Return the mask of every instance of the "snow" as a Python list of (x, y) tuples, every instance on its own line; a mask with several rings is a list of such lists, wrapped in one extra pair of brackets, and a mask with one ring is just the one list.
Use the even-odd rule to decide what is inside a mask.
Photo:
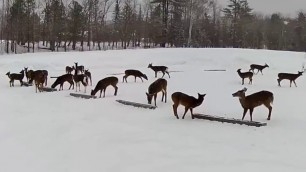
[[(277, 86), (277, 73), (282, 72), (297, 73), (305, 62), (305, 54), (296, 52), (240, 49), (184, 49), (163, 49), (125, 50), (59, 53), (41, 53), (0, 56), (0, 91), (0, 103), (2, 107), (0, 115), (0, 172), (99, 172), (103, 171), (148, 172), (165, 171), (169, 172), (202, 171), (218, 172), (245, 171), (305, 171), (306, 152), (304, 148), (306, 141), (305, 137), (306, 125), (305, 91), (306, 83), (304, 75), (296, 80), (298, 87), (289, 87), (289, 81), (282, 81), (282, 87)], [(59, 76), (65, 72), (65, 66), (74, 64), (75, 61), (91, 70), (94, 86), (87, 88), (87, 95), (99, 80), (112, 74), (122, 73), (127, 69), (137, 69), (147, 74), (149, 80), (142, 83), (139, 78), (135, 84), (133, 76), (128, 78), (128, 83), (122, 83), (122, 75), (116, 75), (119, 79), (117, 96), (113, 95), (115, 90), (111, 87), (106, 88), (106, 98), (90, 99), (83, 99), (70, 96), (69, 85), (64, 84), (64, 92), (35, 93), (35, 87), (20, 87), (19, 82), (15, 81), (15, 87), (10, 89), (6, 72), (18, 73), (24, 67), (31, 69), (45, 69), (49, 71), (49, 76)], [(263, 106), (254, 109), (253, 120), (268, 123), (265, 127), (254, 127), (215, 122), (197, 119), (192, 120), (189, 111), (184, 119), (177, 120), (173, 114), (171, 96), (173, 92), (180, 91), (196, 97), (198, 93), (207, 94), (202, 105), (194, 109), (194, 113), (202, 113), (240, 119), (242, 115), (242, 109), (238, 99), (231, 94), (244, 87), (248, 88), (247, 95), (262, 90), (274, 92), (274, 100), (271, 121), (267, 121), (268, 110)], [(150, 84), (155, 80), (153, 71), (146, 66), (150, 63), (169, 66), (169, 71), (182, 71), (170, 73), (171, 78), (165, 77), (168, 81), (168, 92), (167, 103), (161, 102), (161, 92), (157, 98), (157, 108), (153, 110), (123, 105), (114, 100), (120, 99), (142, 103), (147, 103), (145, 92)], [(252, 85), (241, 86), (241, 80), (236, 71), (239, 67), (246, 72), (252, 63), (262, 64), (267, 63), (270, 67), (263, 70), (264, 75), (258, 74), (254, 76)], [(226, 69), (226, 72), (205, 72), (204, 69)], [(179, 105), (178, 116), (182, 118), (183, 107)], [(49, 87), (56, 79), (48, 79)], [(245, 120), (249, 120), (248, 113)], [(81, 87), (82, 93), (85, 87)]]

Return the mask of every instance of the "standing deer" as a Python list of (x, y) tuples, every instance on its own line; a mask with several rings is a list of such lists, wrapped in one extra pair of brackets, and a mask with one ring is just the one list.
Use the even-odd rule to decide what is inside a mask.
[(163, 79), (164, 78), (160, 78), (158, 79), (151, 84), (148, 89), (148, 93), (146, 93), (148, 102), (148, 104), (151, 104), (152, 100), (153, 96), (154, 97), (155, 105), (156, 107), (156, 103), (157, 93), (162, 92), (162, 102), (165, 96), (165, 102), (166, 104), (167, 96), (167, 80)]
[(279, 85), (281, 88), (280, 82), (285, 79), (290, 80), (290, 88), (293, 81), (293, 83), (294, 83), (297, 88), (297, 86), (295, 82), (296, 79), (304, 73), (299, 71), (298, 72), (297, 74), (287, 73), (279, 73), (278, 76), (278, 80), (277, 78), (278, 83), (278, 87)]
[(71, 66), (66, 66), (66, 68), (65, 69), (67, 74), (71, 74), (74, 69), (75, 69), (74, 66), (70, 67)]
[(181, 92), (174, 92), (171, 97), (174, 103), (173, 106), (173, 110), (174, 114), (178, 120), (179, 118), (177, 113), (177, 109), (180, 104), (184, 106), (185, 106), (185, 111), (183, 116), (182, 118), (183, 120), (188, 110), (190, 110), (192, 119), (194, 119), (193, 112), (193, 108), (194, 108), (202, 104), (203, 101), (206, 94), (199, 94), (198, 92), (198, 97), (197, 99), (194, 97), (188, 95)]
[(48, 75), (48, 71), (46, 70), (37, 70), (32, 72), (28, 71), (29, 75), (29, 84), (32, 84), (35, 77), (35, 75), (36, 75), (42, 72), (43, 73), (45, 78), (44, 77), (45, 81), (44, 82), (46, 87), (47, 83)]
[(130, 70), (125, 70), (125, 75), (123, 77), (123, 82), (126, 81), (127, 83), (127, 77), (130, 76), (134, 76), (135, 78), (135, 83), (136, 81), (136, 77), (139, 77), (142, 81), (143, 83), (143, 79), (142, 78), (146, 79), (147, 80), (148, 80), (147, 76), (138, 70), (128, 69)]
[(235, 93), (232, 94), (233, 97), (238, 97), (242, 107), (243, 107), (244, 110), (242, 120), (244, 120), (244, 118), (248, 110), (250, 110), (250, 119), (252, 122), (252, 115), (254, 108), (262, 105), (266, 106), (269, 110), (269, 112), (267, 120), (270, 120), (271, 118), (272, 107), (271, 105), (273, 102), (274, 98), (273, 93), (264, 90), (247, 96), (245, 96), (245, 92), (247, 91), (247, 88), (243, 88), (245, 89), (240, 90)]
[(165, 73), (167, 73), (170, 79), (170, 76), (168, 71), (168, 67), (164, 66), (153, 66), (151, 62), (148, 66), (148, 68), (151, 68), (155, 73), (155, 78), (157, 78), (157, 72), (161, 71), (163, 74), (162, 79), (164, 77)]
[(106, 89), (109, 85), (112, 85), (114, 87), (115, 91), (114, 95), (116, 96), (117, 94), (118, 89), (117, 85), (118, 81), (119, 81), (117, 77), (110, 76), (112, 77), (107, 77), (99, 81), (96, 86), (95, 89), (91, 91), (91, 95), (94, 96), (99, 90), (100, 92), (100, 97), (101, 99), (102, 90), (103, 92), (103, 97), (105, 97), (105, 93)]
[(90, 84), (92, 87), (92, 80), (91, 73), (88, 68), (87, 71), (86, 69), (84, 73), (90, 80)]
[(242, 78), (242, 85), (244, 85), (244, 80), (245, 78), (249, 78), (249, 84), (252, 84), (252, 80), (253, 74), (252, 72), (241, 72), (241, 69), (238, 69), (237, 71), (239, 76)]
[(250, 66), (250, 70), (248, 71), (252, 71), (254, 74), (254, 70), (257, 69), (258, 70), (256, 74), (260, 73), (259, 72), (259, 70), (262, 74), (263, 76), (262, 70), (266, 68), (266, 67), (270, 67), (265, 63), (265, 65), (251, 64)]
[(14, 80), (18, 80), (20, 81), (20, 85), (23, 86), (23, 81), (22, 81), (24, 77), (24, 70), (20, 71), (20, 73), (12, 73), (12, 74), (9, 72), (6, 73), (6, 74), (10, 80), (9, 82), (10, 86), (10, 87), (14, 87)]
[(63, 86), (64, 82), (69, 82), (70, 84), (69, 90), (70, 90), (72, 86), (73, 88), (71, 89), (75, 89), (74, 88), (73, 75), (71, 74), (64, 74), (64, 75), (57, 77), (57, 78), (53, 84), (52, 83), (51, 88), (55, 88), (58, 85), (60, 85), (59, 91), (62, 90), (63, 90)]
[(41, 92), (42, 92), (43, 87), (44, 83), (46, 80), (45, 78), (47, 77), (45, 75), (46, 73), (42, 71), (36, 71), (35, 75), (34, 75), (33, 79), (35, 83), (36, 92), (36, 94), (38, 89), (40, 93)]

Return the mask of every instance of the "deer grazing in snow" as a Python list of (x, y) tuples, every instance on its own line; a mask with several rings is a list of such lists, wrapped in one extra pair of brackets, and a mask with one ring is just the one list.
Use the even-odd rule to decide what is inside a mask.
[(20, 71), (20, 73), (12, 73), (12, 74), (9, 72), (6, 73), (6, 74), (10, 80), (9, 82), (10, 86), (10, 87), (14, 87), (14, 80), (18, 80), (20, 81), (20, 85), (23, 86), (23, 81), (22, 81), (24, 77), (24, 70)]
[(249, 84), (252, 84), (252, 80), (253, 74), (252, 72), (241, 72), (241, 69), (238, 69), (237, 71), (238, 75), (242, 78), (242, 85), (244, 85), (244, 80), (245, 78), (249, 78)]
[(153, 96), (154, 97), (155, 105), (156, 107), (156, 103), (157, 93), (162, 92), (162, 102), (165, 97), (165, 102), (166, 104), (167, 96), (167, 80), (163, 79), (164, 78), (160, 78), (155, 81), (149, 86), (148, 91), (146, 94), (147, 96), (148, 104), (151, 104), (152, 100)]
[(126, 81), (127, 83), (127, 77), (132, 76), (134, 76), (135, 78), (135, 83), (136, 81), (136, 77), (138, 77), (142, 80), (143, 83), (143, 79), (142, 78), (146, 79), (147, 80), (148, 80), (147, 76), (138, 70), (128, 69), (130, 70), (125, 70), (125, 75), (123, 77), (123, 82)]
[(168, 67), (164, 66), (153, 66), (151, 62), (148, 66), (148, 68), (151, 68), (155, 73), (155, 79), (157, 76), (157, 72), (161, 71), (163, 74), (162, 79), (164, 76), (166, 72), (170, 79), (169, 71), (168, 73)]
[(70, 67), (71, 66), (66, 66), (66, 68), (65, 69), (67, 74), (71, 74), (74, 69), (75, 69), (74, 66)]
[(55, 88), (58, 85), (60, 85), (59, 91), (62, 90), (63, 90), (63, 84), (66, 82), (70, 83), (69, 91), (71, 88), (72, 87), (73, 87), (72, 89), (74, 89), (74, 85), (73, 75), (71, 74), (64, 74), (64, 75), (57, 77), (57, 78), (53, 84), (52, 83), (51, 88)]
[(248, 71), (252, 71), (254, 74), (254, 70), (257, 69), (258, 70), (256, 74), (260, 73), (258, 72), (260, 71), (263, 76), (262, 70), (266, 68), (266, 67), (270, 67), (265, 63), (265, 65), (251, 64), (250, 66), (250, 70)]
[(289, 80), (290, 82), (290, 88), (293, 81), (293, 83), (294, 83), (297, 88), (297, 86), (295, 82), (296, 79), (304, 73), (299, 71), (298, 72), (297, 74), (289, 73), (279, 73), (278, 76), (278, 80), (277, 78), (278, 83), (278, 87), (279, 85), (281, 88), (280, 82), (285, 79)]
[(193, 97), (188, 95), (181, 92), (174, 92), (171, 97), (174, 103), (173, 106), (173, 110), (174, 114), (178, 120), (179, 118), (177, 113), (177, 109), (180, 104), (184, 106), (185, 107), (185, 111), (183, 116), (182, 118), (183, 120), (188, 110), (190, 110), (192, 119), (194, 119), (193, 112), (193, 108), (194, 108), (202, 104), (203, 101), (206, 94), (199, 94), (198, 92), (198, 98)]
[(274, 98), (273, 93), (264, 90), (247, 96), (245, 96), (245, 92), (247, 91), (247, 87), (243, 89), (238, 91), (232, 94), (233, 97), (238, 97), (242, 107), (243, 107), (244, 110), (242, 120), (243, 120), (248, 110), (250, 111), (250, 121), (252, 121), (252, 115), (254, 108), (262, 105), (266, 106), (269, 110), (269, 112), (267, 120), (270, 120), (271, 118), (272, 107), (271, 105), (273, 102)]
[(92, 80), (91, 73), (88, 68), (87, 70), (85, 70), (84, 74), (88, 77), (90, 81), (90, 85), (92, 86)]
[(107, 77), (99, 81), (96, 86), (95, 89), (91, 91), (91, 95), (94, 96), (99, 90), (100, 92), (100, 97), (101, 99), (102, 90), (103, 92), (103, 97), (105, 97), (105, 92), (107, 87), (110, 85), (114, 87), (115, 91), (114, 95), (116, 96), (117, 94), (118, 89), (117, 85), (118, 81), (119, 81), (117, 77), (116, 77), (110, 76), (112, 77)]

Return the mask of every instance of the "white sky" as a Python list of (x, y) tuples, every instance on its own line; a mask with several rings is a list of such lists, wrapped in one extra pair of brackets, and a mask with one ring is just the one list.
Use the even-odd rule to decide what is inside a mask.
[[(297, 13), (302, 10), (302, 11), (306, 12), (306, 0), (248, 0), (250, 7), (253, 8), (253, 11), (258, 12), (260, 12), (264, 14), (271, 14), (277, 12), (279, 12), (285, 16), (288, 16), (293, 17), (297, 16)], [(217, 0), (219, 3), (220, 4), (225, 7), (228, 4), (229, 0)]]

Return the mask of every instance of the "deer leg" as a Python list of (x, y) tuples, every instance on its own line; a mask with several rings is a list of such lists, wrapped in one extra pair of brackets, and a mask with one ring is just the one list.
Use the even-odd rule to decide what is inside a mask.
[(101, 88), (100, 93), (100, 97), (101, 99), (102, 90)]
[(105, 96), (106, 87), (103, 91), (103, 99)]
[(165, 98), (165, 104), (167, 101), (167, 92), (166, 91), (164, 92)]
[(143, 80), (141, 76), (140, 78), (143, 83)]
[(190, 110), (192, 119), (194, 119), (193, 113), (193, 109), (191, 107)]
[(183, 120), (188, 110), (187, 106), (186, 108), (185, 106), (185, 111), (183, 116), (182, 118)]
[(90, 83), (92, 87), (92, 80), (90, 76)]
[(155, 78), (157, 78), (157, 71), (155, 71)]
[(173, 104), (173, 109), (174, 115), (175, 115), (178, 120), (179, 118), (177, 112), (177, 110), (178, 104)]
[(156, 102), (157, 94), (158, 93), (154, 94), (154, 99), (155, 105), (156, 107)]
[(79, 83), (79, 91), (81, 91), (80, 88), (81, 83), (79, 81), (78, 85)]
[(244, 108), (244, 110), (242, 119), (243, 121), (246, 114), (248, 109)]
[(23, 82), (24, 81), (20, 80), (20, 85), (23, 86)]
[(279, 79), (277, 79), (278, 83), (278, 86), (281, 87), (280, 82), (282, 81)]
[(290, 86), (291, 88), (292, 81), (291, 79), (290, 82)]
[(170, 77), (169, 72), (167, 70), (166, 72), (170, 79)]
[(249, 78), (249, 84), (252, 84), (252, 78)]
[(122, 83), (124, 83), (125, 77), (126, 76), (123, 76), (123, 80)]
[(118, 88), (119, 87), (115, 86), (114, 85), (115, 91), (114, 95), (116, 96), (117, 94)]
[(293, 80), (294, 83), (297, 88), (296, 82), (295, 84), (295, 80)]
[(250, 110), (250, 121), (252, 121), (252, 114), (254, 109), (252, 107)]
[(263, 76), (262, 70), (260, 71)]
[(136, 81), (136, 75), (135, 77), (135, 83)]
[(244, 85), (244, 78), (242, 78), (242, 85)]
[(165, 73), (166, 72), (162, 71), (163, 75), (162, 74), (162, 79), (164, 77)]

